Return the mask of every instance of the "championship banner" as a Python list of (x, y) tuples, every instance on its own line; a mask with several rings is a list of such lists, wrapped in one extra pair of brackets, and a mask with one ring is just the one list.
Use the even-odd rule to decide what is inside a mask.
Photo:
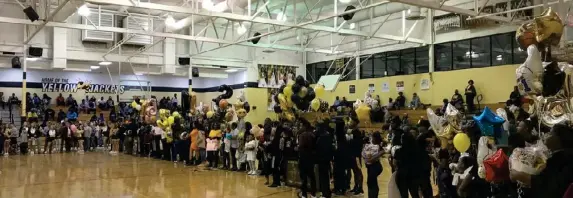
[(258, 67), (258, 73), (259, 77), (258, 82), (258, 87), (263, 88), (279, 88), (287, 83), (289, 79), (294, 80), (296, 73), (296, 67), (291, 66), (271, 65), (264, 65), (260, 64)]

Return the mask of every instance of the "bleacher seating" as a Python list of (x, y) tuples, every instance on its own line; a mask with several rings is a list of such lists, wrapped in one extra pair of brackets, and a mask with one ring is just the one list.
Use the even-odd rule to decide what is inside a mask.
[[(407, 114), (409, 118), (410, 123), (412, 124), (416, 124), (422, 118), (427, 118), (427, 114), (426, 109), (418, 109), (414, 110), (410, 109), (406, 109), (402, 110), (393, 110), (389, 111), (394, 115), (397, 115), (401, 117)], [(360, 128), (365, 131), (380, 131), (382, 126), (382, 123), (371, 123), (371, 124), (367, 126), (363, 124), (359, 125)], [(491, 104), (484, 104), (480, 105), (480, 109), (482, 109), (486, 107), (486, 106), (491, 109), (495, 112), (496, 109), (505, 107), (505, 103), (495, 103)], [(435, 109), (441, 107), (439, 106), (432, 106), (429, 108)]]
[[(90, 113), (92, 114), (88, 114), (84, 112), (80, 112), (78, 116), (78, 121), (81, 121), (86, 122), (90, 120), (93, 114), (93, 112)], [(96, 108), (96, 116), (100, 117), (99, 116), (100, 113), (103, 113), (104, 117), (106, 121), (109, 120), (109, 116), (110, 112), (109, 110), (102, 110), (98, 108)], [(51, 105), (50, 108), (51, 108), (56, 112), (56, 116), (60, 109), (67, 113), (68, 109), (68, 107), (66, 106), (61, 106)]]

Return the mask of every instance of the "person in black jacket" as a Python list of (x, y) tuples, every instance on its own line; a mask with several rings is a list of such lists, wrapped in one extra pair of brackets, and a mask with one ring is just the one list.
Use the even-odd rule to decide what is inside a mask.
[[(344, 129), (344, 121), (340, 120), (336, 120), (335, 122), (336, 126), (335, 135), (336, 144), (335, 142), (334, 162), (333, 166), (334, 180), (334, 193), (337, 195), (344, 195), (350, 187), (350, 175), (346, 174), (350, 172), (351, 164), (352, 157), (349, 143), (346, 138), (346, 134)], [(333, 130), (329, 127), (326, 127), (331, 131)]]
[(276, 122), (272, 125), (277, 126), (275, 132), (271, 132), (271, 140), (270, 144), (268, 148), (272, 156), (271, 160), (272, 164), (271, 168), (273, 177), (273, 181), (271, 185), (268, 187), (277, 187), (281, 185), (280, 178), (281, 172), (280, 168), (284, 156), (281, 147), (281, 137), (284, 130), (283, 127), (279, 126), (279, 122)]
[(354, 187), (352, 191), (354, 195), (358, 195), (364, 193), (362, 185), (363, 183), (363, 177), (361, 169), (361, 165), (360, 160), (364, 142), (364, 137), (361, 132), (358, 128), (358, 122), (352, 122), (347, 132), (347, 139), (349, 139), (349, 148), (351, 155), (350, 167), (354, 176)]
[(299, 175), (301, 179), (301, 192), (300, 197), (307, 197), (307, 187), (308, 179), (310, 179), (310, 193), (312, 197), (316, 197), (316, 180), (314, 172), (315, 156), (315, 137), (311, 130), (310, 122), (302, 121), (302, 125), (298, 137), (298, 149), (299, 157), (298, 161)]
[(177, 159), (177, 155), (178, 153), (179, 157), (184, 164), (190, 163), (189, 158), (189, 151), (190, 145), (188, 136), (183, 127), (180, 118), (176, 118), (172, 127), (174, 141), (175, 153), (173, 156), (175, 161)]
[(467, 106), (468, 112), (472, 113), (473, 111), (474, 113), (475, 109), (474, 99), (477, 95), (476, 90), (474, 86), (474, 82), (473, 80), (469, 80), (468, 82), (468, 86), (465, 89), (465, 93)]
[(317, 124), (316, 133), (317, 138), (316, 143), (316, 151), (317, 155), (316, 158), (318, 166), (319, 186), (320, 190), (322, 194), (322, 197), (329, 198), (331, 197), (330, 182), (330, 163), (333, 158), (333, 140), (332, 136), (327, 129), (328, 125), (324, 123)]

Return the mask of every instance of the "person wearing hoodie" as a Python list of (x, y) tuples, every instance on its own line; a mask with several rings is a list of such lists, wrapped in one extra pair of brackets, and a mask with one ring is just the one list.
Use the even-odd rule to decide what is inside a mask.
[(320, 155), (316, 156), (316, 161), (318, 165), (319, 187), (322, 194), (322, 197), (329, 198), (331, 197), (330, 180), (330, 172), (331, 162), (333, 158), (334, 149), (333, 148), (333, 140), (332, 136), (329, 132), (328, 124), (323, 122), (316, 125), (316, 153), (320, 153)]
[(310, 195), (315, 198), (316, 194), (316, 180), (314, 170), (315, 159), (316, 155), (315, 150), (315, 137), (312, 131), (311, 125), (306, 121), (302, 121), (302, 125), (299, 132), (298, 139), (298, 145), (297, 150), (299, 155), (298, 162), (299, 173), (301, 181), (301, 191), (300, 198), (307, 198), (307, 183), (310, 178)]
[(349, 143), (349, 148), (351, 156), (350, 165), (354, 179), (354, 186), (352, 191), (355, 195), (359, 195), (364, 193), (362, 185), (363, 183), (363, 176), (361, 168), (361, 154), (364, 143), (364, 137), (358, 127), (358, 122), (352, 122), (348, 128), (346, 136)]
[(176, 118), (172, 127), (174, 142), (174, 149), (173, 160), (176, 161), (177, 159), (177, 155), (179, 155), (179, 159), (185, 164), (186, 164), (190, 163), (189, 158), (189, 147), (188, 136), (186, 132), (184, 132), (184, 129), (181, 122), (181, 118)]
[(271, 160), (272, 164), (271, 165), (271, 169), (273, 177), (272, 184), (268, 187), (277, 187), (281, 186), (280, 175), (280, 167), (282, 163), (283, 157), (283, 153), (281, 149), (281, 133), (282, 135), (284, 129), (280, 126), (278, 122), (276, 122), (272, 125), (276, 126), (276, 129), (274, 133), (275, 134), (271, 134), (271, 139), (270, 144), (268, 147), (269, 152), (272, 156)]
[(344, 125), (344, 121), (338, 118), (335, 122), (336, 128), (334, 132), (335, 134), (335, 147), (333, 168), (334, 180), (334, 193), (337, 195), (345, 195), (347, 190), (349, 190), (350, 185), (349, 181), (350, 177), (347, 173), (348, 173), (351, 167), (352, 155), (350, 148), (349, 141), (347, 141), (345, 134)]

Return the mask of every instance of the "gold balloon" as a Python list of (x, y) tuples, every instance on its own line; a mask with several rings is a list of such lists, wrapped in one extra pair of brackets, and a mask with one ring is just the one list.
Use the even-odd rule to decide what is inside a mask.
[(360, 121), (365, 123), (369, 123), (370, 121), (370, 106), (369, 108), (367, 104), (362, 103), (355, 111), (359, 120)]
[(316, 98), (312, 100), (310, 106), (313, 111), (318, 111), (319, 107), (320, 109), (320, 104), (321, 104), (319, 99), (317, 98)]
[(293, 104), (291, 97), (286, 97), (286, 104), (288, 108), (292, 108), (294, 106), (294, 102)]
[(278, 97), (279, 102), (278, 100), (280, 106), (283, 111), (287, 109), (287, 102), (286, 98), (284, 94), (279, 94)]
[(288, 98), (290, 98), (290, 95), (291, 97), (293, 93), (292, 89), (292, 85), (288, 85), (290, 86), (286, 86), (283, 90), (283, 94)]
[(138, 104), (137, 105), (136, 101), (134, 101), (131, 103), (131, 107), (135, 108)]
[(282, 117), (289, 121), (294, 121), (295, 116), (293, 116), (295, 115), (291, 112), (286, 111), (282, 113)]
[(321, 84), (317, 84), (314, 89), (316, 97), (320, 97), (319, 98), (323, 96), (325, 91), (324, 87), (325, 86)]
[(562, 21), (558, 15), (550, 7), (541, 14), (541, 16), (534, 17), (534, 28), (536, 35), (536, 40), (541, 43), (546, 43), (551, 45), (555, 45), (559, 44), (563, 31), (564, 27)]
[(469, 148), (471, 143), (468, 135), (464, 133), (459, 133), (454, 137), (453, 141), (454, 147), (461, 153), (462, 153), (466, 152)]
[(175, 117), (173, 116), (169, 116), (167, 120), (168, 121), (168, 125), (172, 125), (174, 123), (175, 119)]
[(207, 118), (212, 118), (214, 116), (214, 112), (212, 111), (208, 111), (206, 114)]
[(299, 95), (302, 99), (303, 98), (307, 95), (308, 92), (308, 88), (304, 87), (302, 87), (298, 94), (298, 97)]

